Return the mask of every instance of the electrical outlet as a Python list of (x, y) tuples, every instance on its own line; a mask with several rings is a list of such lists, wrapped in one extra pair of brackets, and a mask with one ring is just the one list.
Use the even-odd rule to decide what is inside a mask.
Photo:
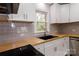
[(73, 32), (76, 32), (76, 29), (72, 29)]
[(21, 35), (20, 33), (20, 36), (24, 36), (23, 32)]
[(14, 23), (11, 23), (11, 27), (14, 28), (16, 27)]

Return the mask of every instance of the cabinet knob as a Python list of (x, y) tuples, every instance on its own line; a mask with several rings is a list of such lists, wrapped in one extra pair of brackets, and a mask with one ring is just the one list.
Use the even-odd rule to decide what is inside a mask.
[(22, 50), (22, 48), (19, 49)]

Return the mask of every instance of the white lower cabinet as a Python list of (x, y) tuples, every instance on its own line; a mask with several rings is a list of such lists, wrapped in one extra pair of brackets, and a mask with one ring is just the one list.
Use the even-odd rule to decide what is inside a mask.
[(57, 52), (57, 48), (55, 42), (56, 41), (53, 41), (45, 43), (45, 55), (48, 56), (56, 56)]
[(65, 55), (68, 54), (69, 54), (69, 37), (65, 37), (64, 39), (64, 43)]
[(68, 53), (69, 47), (69, 38), (67, 37), (63, 38), (62, 38), (49, 42), (45, 43), (45, 55), (48, 56), (64, 56)]
[(62, 39), (57, 39), (59, 40), (55, 40), (51, 42), (45, 43), (45, 55), (50, 56), (64, 56), (65, 54), (64, 55), (65, 51), (64, 44), (64, 40)]
[(34, 46), (37, 50), (45, 55), (45, 50), (44, 46), (45, 48), (44, 44), (42, 44)]
[(56, 41), (57, 49), (57, 56), (64, 56), (69, 53), (69, 38), (67, 37), (63, 37), (65, 38), (61, 38)]
[(55, 55), (59, 56), (63, 56), (64, 54), (64, 43), (63, 38), (56, 40), (55, 45), (56, 43), (57, 50), (57, 54)]
[(60, 56), (65, 56), (66, 51), (67, 49), (65, 45), (68, 43), (65, 43), (65, 38), (61, 38), (59, 39), (58, 39), (56, 43), (57, 47), (57, 55)]
[(69, 38), (67, 37), (62, 38), (58, 39), (48, 42), (38, 45), (34, 46), (35, 48), (46, 56), (66, 56), (64, 55), (68, 54), (69, 46)]

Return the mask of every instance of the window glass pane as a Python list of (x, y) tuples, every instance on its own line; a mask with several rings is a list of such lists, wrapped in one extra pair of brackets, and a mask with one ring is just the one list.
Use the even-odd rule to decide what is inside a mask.
[(37, 28), (37, 32), (44, 32), (45, 30), (45, 22), (37, 22), (36, 26)]
[(44, 12), (36, 12), (36, 31), (34, 31), (39, 33), (40, 32), (45, 32), (46, 28), (45, 24), (46, 25), (45, 21), (46, 23), (46, 13)]
[(37, 13), (36, 16), (37, 21), (40, 21), (41, 17), (40, 13)]
[(45, 22), (45, 14), (42, 14), (41, 17), (41, 21)]
[(37, 21), (41, 22), (45, 22), (45, 13), (43, 13), (37, 12), (36, 17)]

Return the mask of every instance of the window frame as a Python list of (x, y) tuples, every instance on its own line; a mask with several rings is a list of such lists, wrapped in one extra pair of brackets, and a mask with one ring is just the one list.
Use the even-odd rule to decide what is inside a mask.
[[(42, 33), (47, 31), (47, 12), (36, 10), (36, 13), (46, 14), (45, 15), (45, 20), (44, 24), (45, 22), (45, 27), (44, 31), (37, 31), (37, 27), (36, 25), (39, 21), (39, 23), (44, 23), (40, 21), (39, 20), (38, 22), (36, 18), (35, 24), (35, 33)], [(36, 15), (36, 16), (37, 16), (38, 15)]]

